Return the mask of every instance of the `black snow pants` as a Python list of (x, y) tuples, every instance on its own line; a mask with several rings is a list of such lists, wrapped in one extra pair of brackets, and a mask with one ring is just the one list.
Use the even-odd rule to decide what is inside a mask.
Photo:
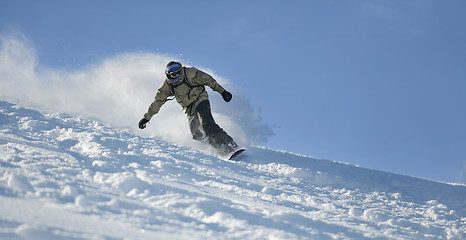
[(204, 100), (194, 109), (190, 109), (186, 112), (187, 118), (188, 116), (189, 125), (193, 139), (200, 141), (206, 142), (218, 150), (220, 154), (226, 154), (232, 151), (238, 147), (232, 138), (221, 128), (215, 122), (211, 112), (211, 109), (209, 100)]

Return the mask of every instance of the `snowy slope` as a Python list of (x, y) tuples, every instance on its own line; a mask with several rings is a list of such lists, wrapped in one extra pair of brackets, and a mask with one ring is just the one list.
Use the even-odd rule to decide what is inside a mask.
[(466, 239), (466, 186), (442, 183), (361, 168), (356, 166), (266, 149), (250, 147), (241, 162), (229, 162), (188, 147), (171, 144), (157, 139), (140, 137), (128, 130), (111, 128), (98, 121), (64, 114), (45, 114), (0, 100), (0, 239), (204, 239), (308, 239)]

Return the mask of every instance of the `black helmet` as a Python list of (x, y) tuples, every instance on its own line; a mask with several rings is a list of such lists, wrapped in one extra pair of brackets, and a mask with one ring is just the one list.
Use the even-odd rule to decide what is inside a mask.
[(172, 61), (167, 64), (165, 72), (167, 78), (171, 83), (175, 83), (178, 82), (181, 77), (182, 66), (181, 63), (173, 61)]

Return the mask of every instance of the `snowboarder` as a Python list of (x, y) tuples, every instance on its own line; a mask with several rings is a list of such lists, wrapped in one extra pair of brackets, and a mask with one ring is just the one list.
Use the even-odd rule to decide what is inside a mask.
[(224, 89), (212, 76), (194, 67), (185, 67), (179, 62), (172, 61), (167, 64), (165, 72), (166, 78), (158, 89), (154, 100), (149, 107), (147, 112), (139, 122), (139, 128), (144, 129), (153, 116), (158, 113), (162, 105), (169, 100), (169, 96), (174, 96), (188, 118), (189, 126), (193, 139), (208, 143), (220, 152), (218, 153), (222, 155), (227, 155), (237, 150), (238, 146), (230, 136), (221, 128), (216, 123), (211, 113), (211, 109), (207, 91), (205, 89), (206, 85), (216, 92), (220, 93), (225, 102), (230, 102), (232, 98), (232, 94)]

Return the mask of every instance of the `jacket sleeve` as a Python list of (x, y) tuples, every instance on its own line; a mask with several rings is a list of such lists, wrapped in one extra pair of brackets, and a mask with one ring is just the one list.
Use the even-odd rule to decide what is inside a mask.
[(144, 116), (145, 119), (149, 120), (153, 117), (152, 116), (158, 113), (162, 105), (167, 101), (168, 97), (173, 96), (173, 94), (167, 82), (165, 80), (160, 86), (157, 91), (154, 101), (152, 102)]
[(192, 79), (197, 83), (202, 85), (206, 85), (208, 86), (213, 90), (220, 93), (220, 94), (224, 92), (225, 90), (213, 77), (206, 73), (202, 71), (194, 68), (196, 70), (197, 70), (196, 73), (195, 77)]

